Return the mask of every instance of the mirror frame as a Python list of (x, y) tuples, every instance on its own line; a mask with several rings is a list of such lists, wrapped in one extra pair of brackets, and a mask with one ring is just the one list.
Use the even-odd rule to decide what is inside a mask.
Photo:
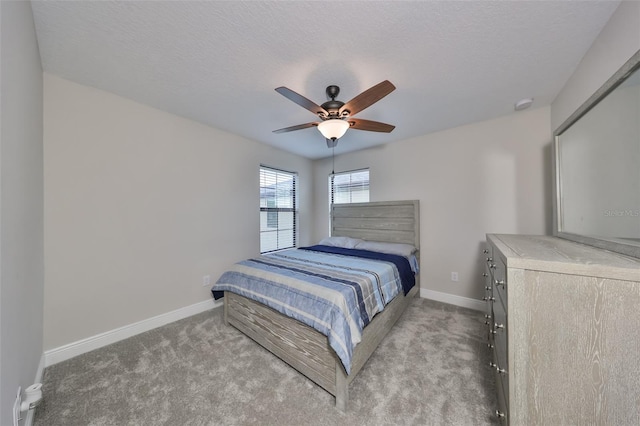
[(553, 178), (553, 235), (562, 238), (630, 256), (640, 259), (640, 245), (628, 243), (621, 239), (582, 235), (562, 232), (561, 227), (562, 219), (560, 175), (559, 146), (559, 136), (575, 123), (633, 73), (640, 68), (640, 49), (630, 59), (569, 117), (554, 131), (553, 158)]

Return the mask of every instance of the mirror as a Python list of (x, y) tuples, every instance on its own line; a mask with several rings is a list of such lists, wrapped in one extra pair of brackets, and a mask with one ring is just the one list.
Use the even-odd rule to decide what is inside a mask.
[(640, 258), (640, 50), (635, 55), (568, 119), (555, 133), (555, 159), (556, 185), (554, 235), (579, 242)]

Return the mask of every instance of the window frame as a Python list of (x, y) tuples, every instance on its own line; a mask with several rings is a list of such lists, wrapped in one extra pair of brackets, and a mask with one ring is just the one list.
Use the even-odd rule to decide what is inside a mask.
[[(369, 202), (371, 197), (370, 188), (370, 168), (362, 168), (358, 169), (341, 172), (332, 172), (329, 176), (329, 207), (334, 204), (335, 199), (334, 194), (335, 194), (334, 187), (334, 180), (336, 176), (351, 175), (358, 173), (367, 172), (367, 201), (354, 201), (357, 202)], [(354, 203), (352, 195), (353, 195), (353, 191), (350, 188), (349, 193), (349, 197), (350, 201), (343, 203), (335, 203), (338, 204), (349, 204)], [(352, 186), (351, 184), (348, 186)]]
[[(297, 247), (298, 237), (298, 199), (297, 195), (298, 177), (298, 173), (262, 164), (260, 164), (259, 173), (259, 184), (260, 200), (259, 204), (260, 220), (259, 228), (260, 242), (260, 253), (263, 254)], [(263, 197), (269, 205), (269, 199), (263, 196), (264, 192), (270, 185), (266, 185), (263, 181), (264, 173), (273, 173), (272, 178), (276, 180), (276, 186), (275, 191), (277, 191), (277, 185), (278, 175), (290, 176), (292, 180), (290, 199), (290, 203), (291, 207), (279, 207), (276, 205), (271, 206), (267, 205), (263, 206)], [(276, 237), (276, 248), (264, 250), (263, 245), (263, 234), (275, 232)], [(291, 228), (279, 228), (279, 213), (292, 213), (292, 221)], [(291, 230), (291, 245), (279, 245), (280, 232)], [(266, 227), (276, 229), (263, 230), (263, 213), (267, 213), (266, 220), (266, 226), (270, 223), (275, 226)], [(274, 203), (277, 204), (277, 199)]]

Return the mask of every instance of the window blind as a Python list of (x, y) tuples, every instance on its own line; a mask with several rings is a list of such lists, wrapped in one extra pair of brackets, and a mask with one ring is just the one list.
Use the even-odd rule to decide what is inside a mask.
[(289, 248), (296, 247), (296, 224), (297, 220), (296, 203), (296, 173), (260, 166), (260, 252), (264, 253)]
[(359, 170), (330, 174), (330, 203), (335, 204), (369, 202), (369, 169)]

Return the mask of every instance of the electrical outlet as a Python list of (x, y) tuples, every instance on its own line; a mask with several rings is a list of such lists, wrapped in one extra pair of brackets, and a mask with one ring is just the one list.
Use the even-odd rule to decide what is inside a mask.
[(206, 275), (202, 277), (202, 286), (209, 286), (211, 281), (211, 279), (210, 275)]
[(451, 281), (456, 282), (458, 282), (458, 272), (451, 272)]

